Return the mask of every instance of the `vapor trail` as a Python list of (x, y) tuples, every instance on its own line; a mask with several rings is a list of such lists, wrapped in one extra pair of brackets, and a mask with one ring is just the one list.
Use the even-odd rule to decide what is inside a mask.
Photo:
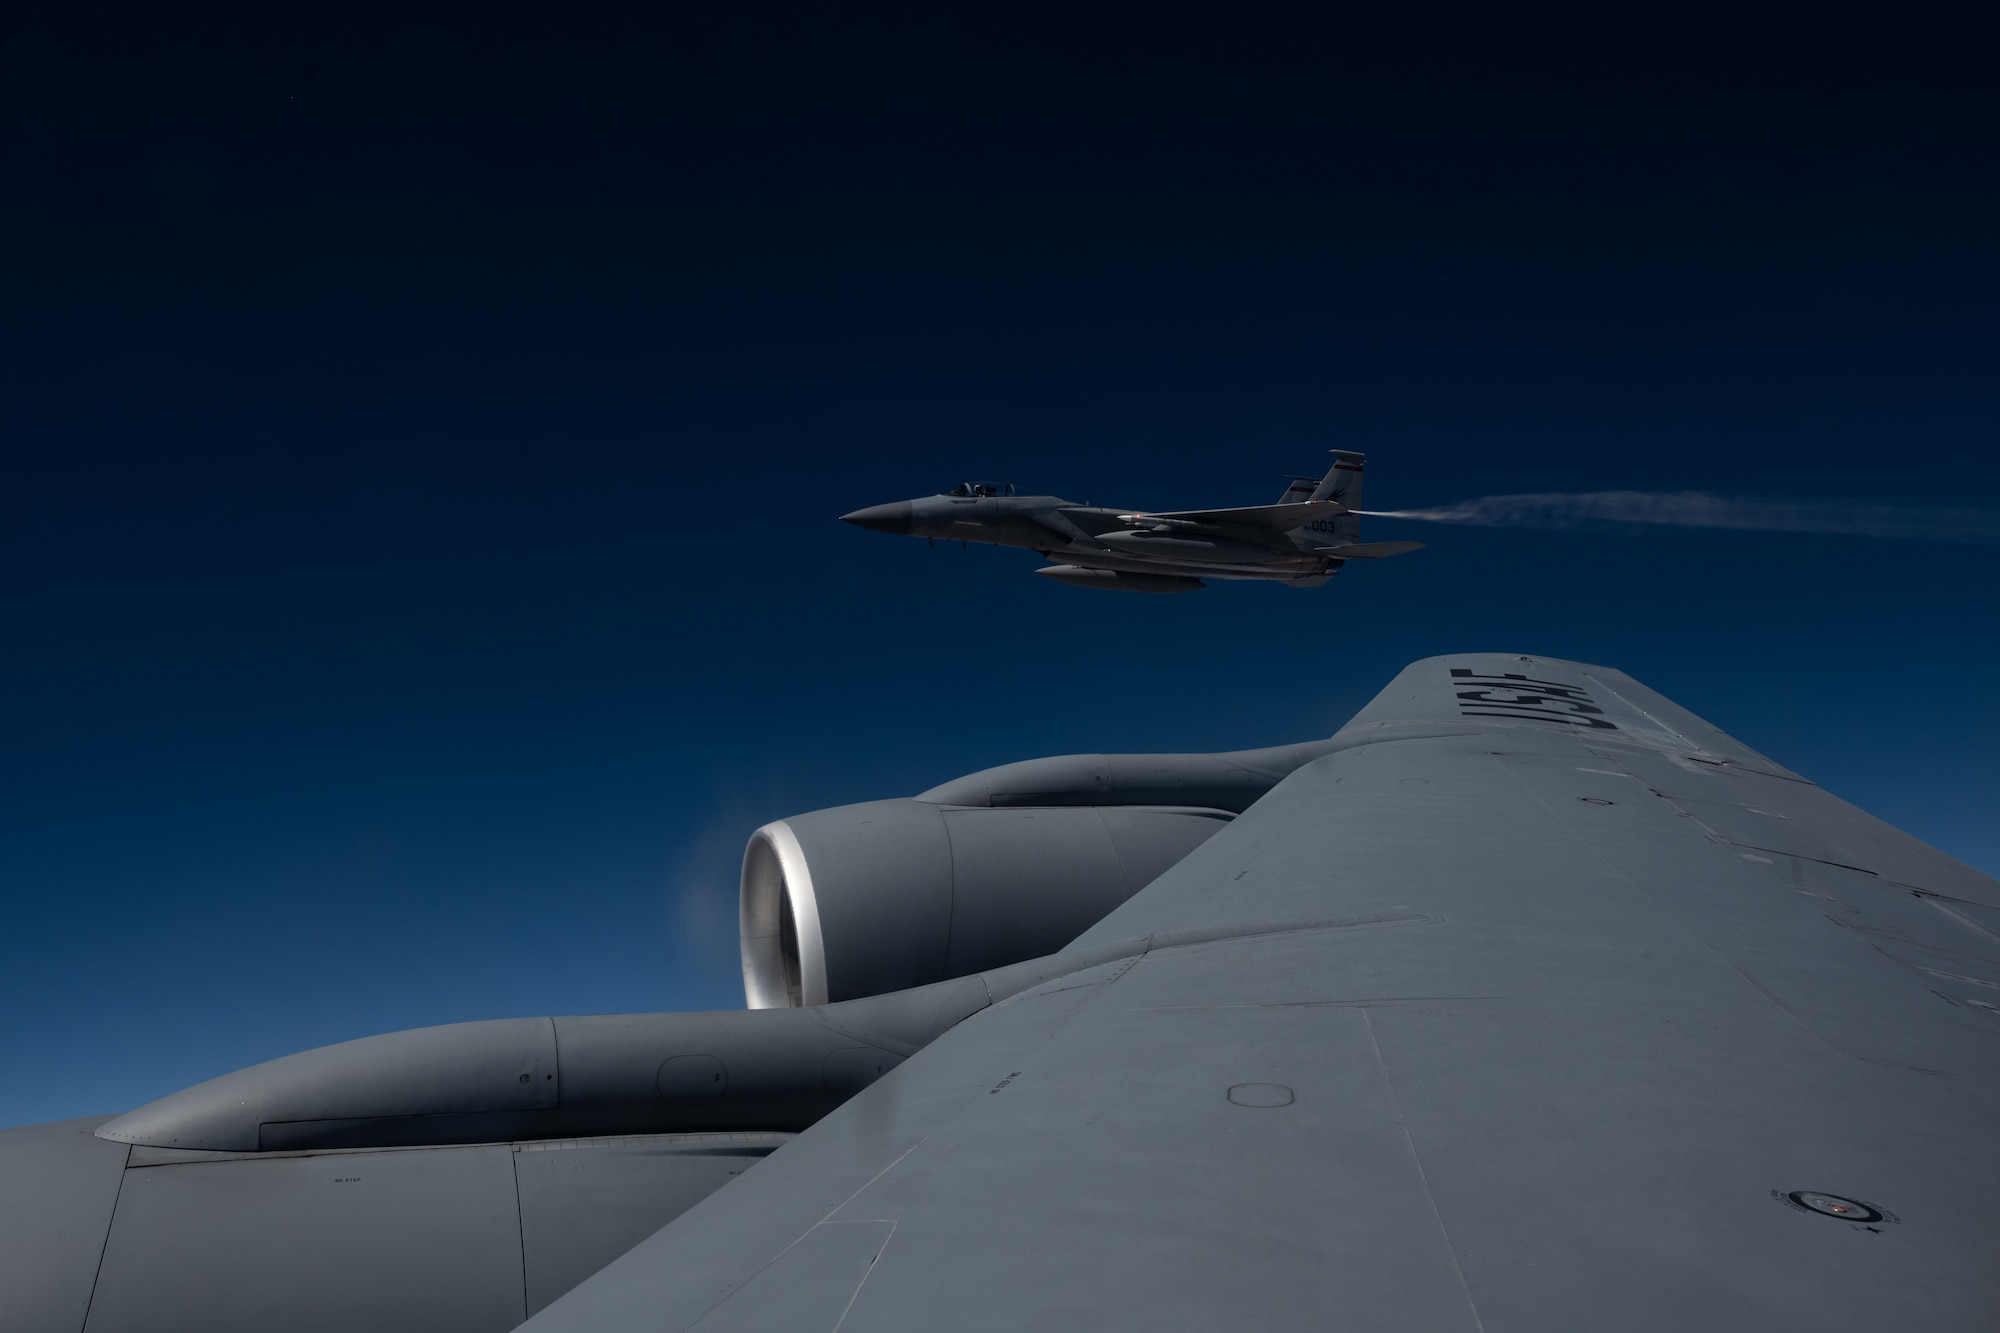
[(1723, 496), (1702, 492), (1543, 493), (1489, 496), (1438, 507), (1398, 511), (1364, 511), (1372, 516), (1494, 527), (1567, 528), (1608, 525), (1700, 528), (1858, 536), (1975, 544), (2000, 543), (2000, 509), (1945, 507), (1918, 502), (1823, 499), (1765, 499)]

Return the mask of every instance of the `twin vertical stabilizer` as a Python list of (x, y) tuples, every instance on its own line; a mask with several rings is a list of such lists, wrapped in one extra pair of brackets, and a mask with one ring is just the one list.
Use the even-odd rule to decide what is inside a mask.
[(1362, 504), (1362, 483), (1365, 455), (1358, 452), (1334, 450), (1335, 463), (1308, 498), (1314, 501), (1330, 501), (1340, 505), (1343, 512), (1331, 520), (1331, 533), (1337, 542), (1351, 542), (1359, 539), (1359, 516), (1356, 512)]

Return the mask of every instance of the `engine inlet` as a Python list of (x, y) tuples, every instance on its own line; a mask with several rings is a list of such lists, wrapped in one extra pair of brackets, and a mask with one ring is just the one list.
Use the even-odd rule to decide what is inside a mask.
[(747, 1004), (752, 1009), (807, 1006), (827, 1003), (826, 965), (819, 913), (807, 862), (795, 834), (784, 820), (759, 827), (748, 842), (743, 863), (739, 904), (741, 956)]

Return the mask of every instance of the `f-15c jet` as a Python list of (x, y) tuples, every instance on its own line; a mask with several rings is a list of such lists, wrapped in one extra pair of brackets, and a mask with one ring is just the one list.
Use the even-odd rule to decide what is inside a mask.
[(868, 507), (842, 516), (843, 521), (889, 533), (1026, 548), (1062, 562), (1036, 571), (1056, 581), (1083, 587), (1154, 593), (1188, 592), (1204, 586), (1203, 578), (1272, 580), (1294, 587), (1317, 587), (1336, 575), (1346, 560), (1382, 558), (1419, 548), (1423, 543), (1404, 541), (1364, 544), (1358, 539), (1364, 454), (1336, 449), (1334, 465), (1321, 480), (1295, 476), (1277, 503), (1262, 506), (1165, 512), (1141, 512), (1082, 505), (1049, 495), (1020, 495), (1007, 483), (968, 482), (940, 495)]

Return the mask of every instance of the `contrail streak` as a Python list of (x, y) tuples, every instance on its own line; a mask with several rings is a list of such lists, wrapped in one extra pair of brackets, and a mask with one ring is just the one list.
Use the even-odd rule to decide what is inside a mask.
[(1766, 499), (1724, 496), (1701, 492), (1613, 492), (1545, 493), (1488, 496), (1443, 506), (1400, 511), (1362, 511), (1372, 516), (1494, 527), (1567, 528), (1612, 525), (1631, 527), (1676, 527), (1857, 536), (1974, 544), (2000, 543), (2000, 509), (1947, 507), (1916, 502), (1825, 499)]

